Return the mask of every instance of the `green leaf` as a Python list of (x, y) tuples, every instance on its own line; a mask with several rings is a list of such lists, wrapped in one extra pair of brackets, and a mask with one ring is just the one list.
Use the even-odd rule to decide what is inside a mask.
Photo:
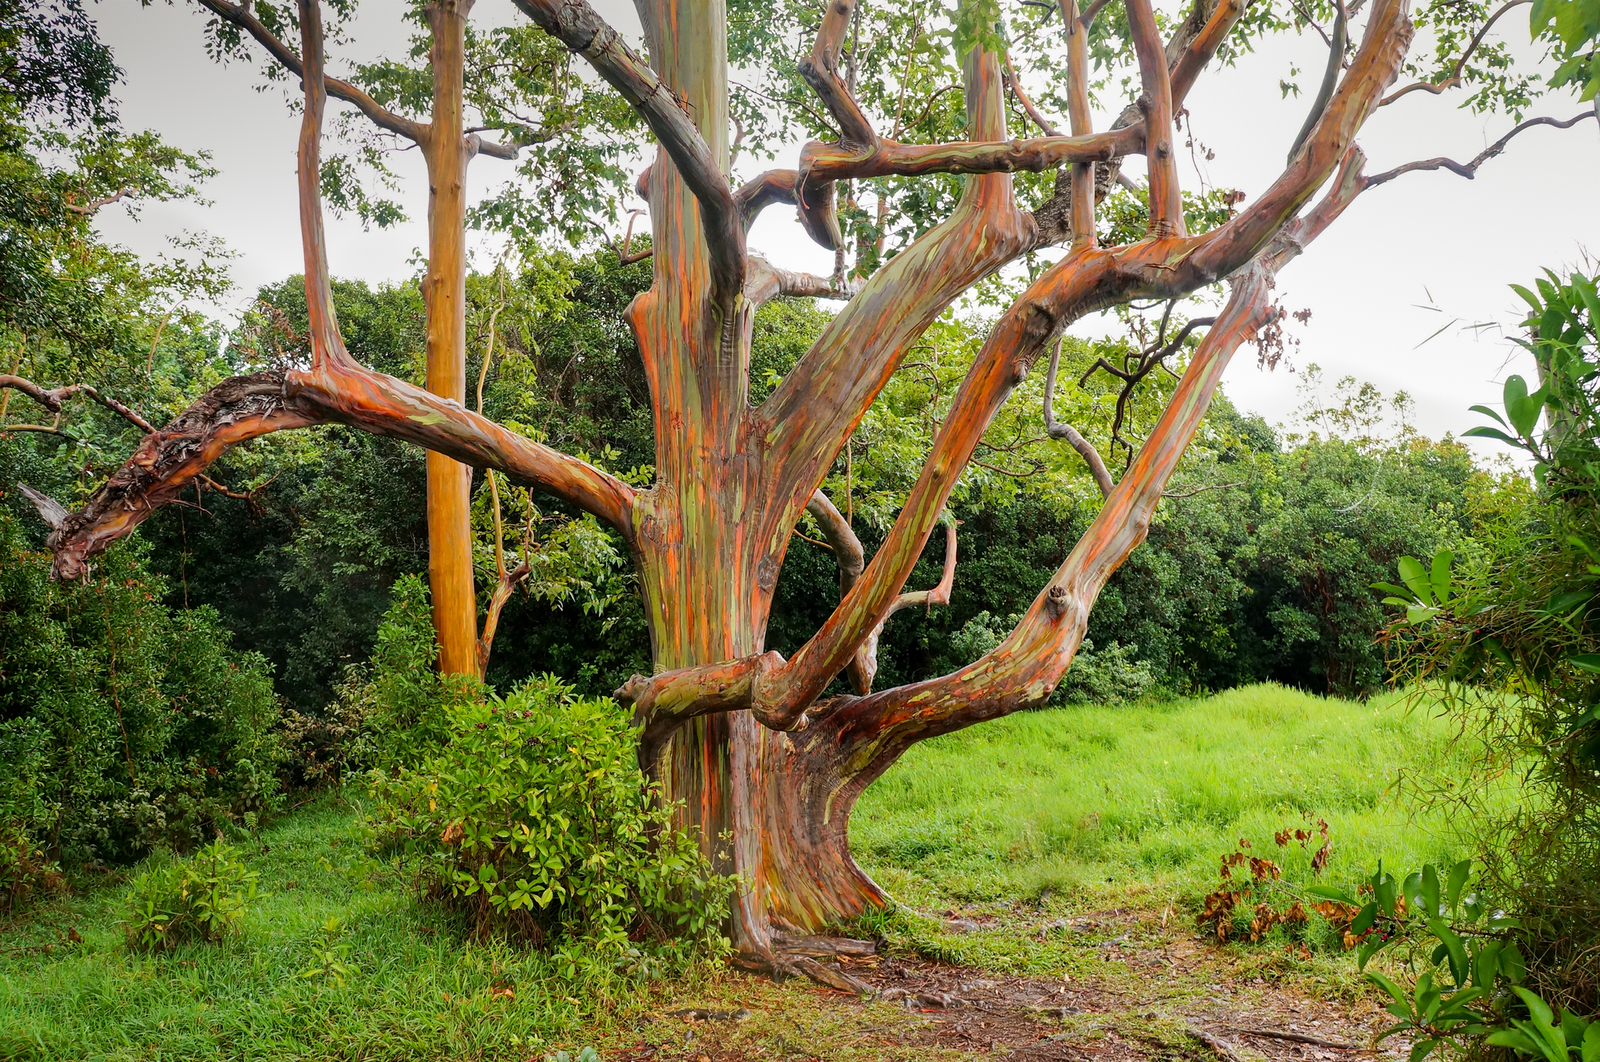
[(1549, 1006), (1535, 993), (1528, 989), (1519, 986), (1513, 988), (1514, 993), (1523, 1001), (1535, 1023), (1541, 1026), (1551, 1026), (1554, 1020), (1554, 1016)]
[(1600, 1062), (1600, 1019), (1590, 1023), (1581, 1043), (1581, 1062)]
[(1489, 416), (1502, 426), (1509, 427), (1501, 416), (1491, 408), (1480, 404), (1469, 407), (1469, 411), (1477, 412)]
[(1409, 556), (1401, 556), (1397, 562), (1399, 573), (1403, 581), (1419, 601), (1427, 603), (1432, 601), (1431, 580), (1428, 572), (1417, 559)]
[(1451, 572), (1454, 556), (1452, 551), (1445, 549), (1437, 552), (1432, 559), (1430, 577), (1431, 587), (1435, 600), (1442, 605), (1450, 599)]
[(1407, 1013), (1409, 1013), (1410, 1000), (1406, 993), (1392, 980), (1385, 975), (1377, 971), (1366, 971), (1365, 976), (1380, 987), (1398, 1003), (1407, 1008)]
[(1488, 426), (1477, 426), (1462, 432), (1462, 437), (1479, 437), (1492, 438), (1514, 446), (1522, 446), (1521, 440), (1514, 438), (1499, 430)]
[(1431, 933), (1440, 940), (1447, 951), (1452, 975), (1457, 985), (1464, 985), (1468, 982), (1469, 972), (1468, 956), (1461, 938), (1448, 927), (1442, 920), (1435, 917), (1428, 920), (1427, 924)]
[(1486, 1042), (1491, 1045), (1509, 1048), (1521, 1054), (1537, 1057), (1542, 1054), (1540, 1047), (1531, 1039), (1520, 1031), (1509, 1029), (1501, 1029), (1490, 1033), (1486, 1038)]
[(1446, 900), (1448, 907), (1452, 910), (1458, 905), (1463, 889), (1471, 873), (1471, 860), (1461, 860), (1453, 866), (1447, 880), (1446, 889)]
[(1420, 1062), (1428, 1056), (1439, 1045), (1439, 1040), (1431, 1038), (1424, 1038), (1415, 1042), (1410, 1052), (1408, 1062)]
[(1374, 897), (1378, 907), (1384, 914), (1392, 916), (1395, 914), (1395, 903), (1397, 892), (1395, 879), (1390, 875), (1380, 872), (1373, 878), (1373, 885)]
[(1504, 405), (1508, 421), (1519, 437), (1528, 438), (1536, 426), (1547, 395), (1547, 388), (1541, 388), (1532, 394), (1528, 393), (1526, 381), (1519, 375), (1514, 374), (1507, 379), (1504, 388)]
[(1345, 904), (1354, 907), (1360, 907), (1359, 903), (1342, 890), (1331, 886), (1313, 885), (1307, 889), (1308, 894), (1319, 899)]
[(1586, 589), (1566, 592), (1552, 597), (1545, 611), (1557, 614), (1565, 614), (1578, 606), (1588, 602), (1594, 597), (1594, 589)]
[(1374, 902), (1369, 902), (1361, 908), (1352, 921), (1350, 930), (1354, 935), (1359, 935), (1372, 928), (1375, 923), (1378, 911), (1378, 905)]
[(1568, 658), (1568, 662), (1582, 670), (1591, 673), (1600, 674), (1600, 654), (1580, 654)]
[[(1527, 302), (1535, 315), (1541, 313), (1545, 307), (1543, 303), (1533, 292), (1521, 285), (1513, 284), (1509, 287)], [(1533, 11), (1533, 18), (1538, 19), (1543, 10), (1550, 0), (1535, 0)], [(1537, 35), (1537, 27), (1534, 34)]]
[(1421, 873), (1421, 885), (1420, 892), (1423, 908), (1428, 918), (1437, 919), (1440, 913), (1440, 882), (1436, 868), (1431, 864), (1425, 864)]

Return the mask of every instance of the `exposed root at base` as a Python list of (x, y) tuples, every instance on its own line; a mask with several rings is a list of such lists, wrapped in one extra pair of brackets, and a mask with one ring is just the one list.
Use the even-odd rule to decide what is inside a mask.
[(769, 954), (743, 953), (734, 957), (732, 963), (742, 969), (767, 976), (780, 982), (800, 975), (820, 985), (871, 1000), (900, 1001), (909, 1006), (950, 1009), (966, 1005), (966, 1001), (944, 992), (929, 992), (897, 987), (878, 989), (836, 965), (819, 961), (819, 957), (864, 957), (878, 954), (876, 942), (830, 937), (793, 937), (780, 933), (773, 933), (775, 949)]

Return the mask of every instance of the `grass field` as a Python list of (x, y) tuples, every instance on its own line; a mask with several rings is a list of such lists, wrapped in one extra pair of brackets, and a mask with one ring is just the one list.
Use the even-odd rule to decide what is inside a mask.
[[(1150, 907), (1192, 900), (1215, 882), (1217, 858), (1244, 836), (1269, 847), (1274, 830), (1306, 824), (1302, 812), (1328, 820), (1335, 844), (1328, 878), (1351, 879), (1382, 858), (1392, 867), (1436, 857), (1454, 842), (1445, 821), (1410, 815), (1393, 784), (1402, 771), (1431, 771), (1451, 757), (1445, 725), (1387, 699), (1359, 705), (1262, 686), (1174, 704), (1029, 712), (919, 746), (866, 795), (856, 813), (853, 835), (860, 860), (895, 895), (919, 910), (991, 908), (1028, 900), (1028, 910), (1092, 910), (1112, 899)], [(363, 854), (353, 793), (326, 797), (240, 844), (263, 886), (235, 940), (146, 958), (125, 950), (118, 921), (127, 889), (116, 882), (0, 924), (0, 1059), (539, 1059), (550, 1043), (603, 1037), (642, 1010), (665, 1007), (728, 975), (707, 973), (654, 985), (632, 999), (604, 999), (568, 984), (536, 953), (463, 941), (453, 924), (423, 909), (391, 874)], [(1031, 929), (980, 934), (989, 944), (943, 952), (975, 962), (1031, 947), (1030, 971), (1074, 961), (1063, 946), (1030, 943)], [(331, 942), (354, 968), (343, 982), (306, 974)], [(1291, 875), (1310, 855), (1295, 848), (1285, 863)]]
[(1155, 903), (1199, 895), (1216, 886), (1218, 861), (1242, 838), (1274, 850), (1289, 874), (1303, 873), (1313, 851), (1274, 848), (1272, 834), (1323, 819), (1328, 823), (1334, 851), (1324, 878), (1349, 882), (1369, 874), (1377, 862), (1410, 868), (1460, 849), (1444, 812), (1415, 812), (1401, 777), (1424, 781), (1453, 759), (1450, 724), (1391, 695), (1361, 704), (1260, 684), (1205, 698), (1118, 708), (1086, 707), (1024, 713), (917, 745), (864, 796), (852, 819), (852, 844), (859, 862), (885, 887), (912, 906), (935, 907), (1061, 895), (1072, 907), (1140, 895)]

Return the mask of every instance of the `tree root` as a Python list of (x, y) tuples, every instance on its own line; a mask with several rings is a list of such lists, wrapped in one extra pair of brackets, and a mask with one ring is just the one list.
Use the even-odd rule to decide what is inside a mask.
[(802, 976), (820, 985), (873, 1001), (899, 1001), (908, 1006), (948, 1009), (966, 1006), (965, 1000), (941, 991), (926, 991), (901, 987), (877, 988), (835, 964), (819, 961), (819, 957), (863, 957), (878, 954), (876, 942), (832, 937), (792, 936), (779, 932), (773, 932), (774, 950), (769, 953), (743, 953), (732, 959), (733, 964), (750, 972), (764, 975), (781, 982), (792, 977)]

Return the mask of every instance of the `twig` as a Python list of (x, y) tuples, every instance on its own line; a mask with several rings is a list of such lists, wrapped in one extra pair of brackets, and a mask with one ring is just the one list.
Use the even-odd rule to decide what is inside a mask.
[(1346, 1042), (1330, 1040), (1312, 1035), (1289, 1030), (1266, 1029), (1231, 1026), (1232, 1031), (1254, 1036), (1326, 1047), (1343, 1050), (1358, 1050), (1360, 1046)]
[(1216, 1054), (1227, 1062), (1242, 1062), (1230, 1044), (1218, 1037), (1195, 1025), (1187, 1025), (1186, 1032), (1190, 1035), (1213, 1050)]

